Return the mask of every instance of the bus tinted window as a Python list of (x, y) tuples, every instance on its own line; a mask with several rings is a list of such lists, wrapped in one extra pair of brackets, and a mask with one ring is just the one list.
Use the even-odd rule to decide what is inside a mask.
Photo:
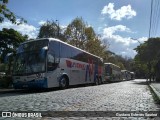
[(49, 54), (50, 52), (53, 56), (58, 57), (59, 57), (59, 53), (60, 53), (59, 49), (60, 47), (60, 43), (55, 41), (51, 41), (49, 44)]
[(80, 58), (81, 51), (77, 49), (72, 49), (71, 47), (72, 57), (70, 58), (77, 60), (81, 59)]
[(46, 59), (48, 60), (47, 63), (47, 69), (48, 71), (52, 71), (52, 70), (56, 69), (57, 66), (59, 62), (60, 50), (60, 43), (55, 41), (51, 41), (49, 44), (48, 58)]
[(71, 58), (71, 51), (70, 46), (66, 45), (62, 43), (61, 44), (61, 58)]
[(44, 47), (48, 46), (48, 40), (46, 39), (43, 40), (35, 41), (25, 43), (20, 45), (20, 46), (17, 51), (17, 53), (25, 52), (32, 51), (37, 51), (43, 48)]

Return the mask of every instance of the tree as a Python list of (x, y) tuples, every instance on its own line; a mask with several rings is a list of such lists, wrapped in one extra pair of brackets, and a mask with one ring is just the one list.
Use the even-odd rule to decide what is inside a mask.
[(150, 38), (149, 40), (144, 43), (140, 45), (136, 48), (134, 49), (136, 50), (138, 54), (136, 56), (140, 58), (138, 59), (144, 62), (147, 63), (150, 61), (158, 60), (157, 59), (157, 58), (160, 54), (159, 48), (160, 46), (160, 38)]
[(108, 50), (108, 52), (107, 50), (105, 54), (106, 58), (105, 57), (104, 62), (109, 63), (107, 62), (112, 63), (118, 66), (123, 70), (126, 69), (130, 71), (135, 71), (134, 60), (130, 58), (124, 57), (120, 55), (116, 55), (116, 54)]
[[(9, 20), (10, 21), (15, 24), (19, 24), (23, 22), (25, 22), (25, 23), (28, 21), (24, 20), (24, 18), (17, 16), (7, 8), (7, 6), (8, 0), (0, 0), (0, 23), (2, 23), (3, 22), (5, 18)], [(19, 21), (16, 20), (19, 19)]]
[(106, 45), (102, 44), (102, 41), (101, 41), (99, 36), (97, 35), (96, 34), (94, 30), (91, 26), (87, 26), (82, 18), (77, 17), (77, 18), (74, 19), (67, 27), (66, 31), (64, 33), (68, 43), (82, 49), (87, 51), (91, 53), (101, 57), (105, 57), (105, 55)]
[(83, 49), (84, 49), (85, 44), (86, 40), (85, 30), (86, 26), (82, 18), (78, 18), (78, 17), (76, 18), (68, 25), (66, 30), (65, 30), (64, 34), (66, 38), (68, 43), (75, 46), (80, 48)]
[(19, 45), (20, 43), (25, 41), (28, 37), (26, 35), (24, 36), (22, 35), (18, 32), (13, 29), (11, 29), (3, 28), (1, 32), (0, 30), (0, 55), (3, 62), (4, 62), (4, 60), (7, 54), (10, 53), (15, 54), (16, 50), (16, 49)]
[[(156, 70), (155, 72), (156, 68), (156, 65), (159, 59), (160, 53), (160, 49), (159, 51), (160, 45), (160, 38), (149, 38), (146, 42), (140, 45), (136, 48), (134, 49), (137, 51), (137, 55), (135, 57), (135, 61), (143, 66), (146, 66), (147, 67), (146, 74), (149, 74), (151, 80), (151, 75), (155, 74)], [(160, 74), (159, 72), (158, 74)]]
[(146, 78), (147, 74), (148, 74), (147, 64), (146, 64), (140, 60), (139, 59), (136, 55), (134, 59), (134, 64), (133, 68), (135, 72), (137, 78)]
[(106, 46), (102, 44), (102, 42), (97, 38), (96, 38), (92, 40), (88, 40), (86, 44), (86, 50), (91, 53), (101, 57), (104, 58), (105, 58), (106, 54), (105, 55), (106, 47)]
[(39, 35), (38, 33), (38, 38), (47, 38), (51, 37), (54, 38), (58, 38), (63, 41), (65, 41), (64, 35), (61, 33), (61, 29), (59, 25), (59, 23), (57, 23), (54, 21), (47, 21), (47, 22), (43, 24), (40, 28)]

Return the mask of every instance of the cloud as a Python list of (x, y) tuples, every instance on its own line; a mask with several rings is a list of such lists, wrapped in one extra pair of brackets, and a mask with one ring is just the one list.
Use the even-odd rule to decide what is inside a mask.
[[(6, 28), (10, 29), (11, 28), (19, 32), (23, 35), (28, 35), (29, 37), (29, 39), (33, 39), (37, 38), (39, 31), (40, 27), (36, 27), (32, 25), (25, 23), (19, 25), (13, 24), (9, 21), (4, 21), (6, 22), (1, 23), (0, 30), (4, 29), (2, 28)], [(63, 33), (66, 29), (67, 27), (67, 25), (62, 25), (60, 26), (62, 30)], [(37, 23), (40, 25), (42, 25), (47, 22), (43, 20), (42, 20)]]
[(122, 43), (127, 46), (128, 45), (133, 42), (138, 42), (136, 41), (135, 41), (129, 38), (125, 38), (125, 39), (119, 35), (117, 35), (113, 34), (119, 31), (123, 32), (127, 32), (131, 33), (131, 32), (130, 28), (125, 27), (127, 26), (121, 25), (115, 25), (117, 26), (108, 27), (104, 28), (103, 31), (103, 38), (113, 39), (114, 41), (118, 43)]
[(137, 40), (141, 43), (142, 43), (148, 40), (148, 38), (146, 37), (142, 37)]
[(40, 25), (42, 25), (46, 23), (46, 21), (42, 20), (37, 23)]
[(140, 43), (138, 41), (142, 42), (142, 43), (146, 40), (148, 39), (145, 37), (139, 38), (136, 40), (135, 40), (130, 37), (123, 37), (115, 33), (119, 31), (123, 32), (132, 33), (133, 33), (130, 29), (125, 26), (121, 25), (116, 25), (118, 26), (113, 26), (104, 28), (103, 31), (102, 38), (103, 40), (107, 40), (109, 43), (110, 44), (109, 49), (117, 54), (124, 56), (132, 57), (132, 58), (136, 55), (136, 51), (134, 50), (133, 49), (137, 47)]
[(108, 5), (104, 6), (104, 7), (101, 12), (102, 15), (109, 15), (110, 18), (114, 20), (120, 20), (118, 21), (122, 20), (122, 18), (130, 19), (131, 18), (135, 16), (136, 16), (136, 11), (132, 9), (131, 5), (125, 6), (123, 6), (119, 9), (115, 10), (114, 7), (114, 3), (109, 3)]
[(13, 24), (9, 21), (4, 21), (6, 22), (1, 23), (0, 29), (3, 30), (1, 29), (6, 28), (10, 29), (11, 28), (16, 30), (22, 34), (23, 35), (28, 35), (30, 39), (31, 38), (36, 38), (38, 33), (38, 28), (34, 27), (34, 26), (24, 23), (19, 25)]
[(113, 36), (111, 35), (118, 31), (125, 32), (123, 31), (127, 32), (131, 32), (131, 30), (125, 26), (123, 25), (115, 25), (117, 26), (108, 27), (104, 28), (103, 33), (108, 36)]

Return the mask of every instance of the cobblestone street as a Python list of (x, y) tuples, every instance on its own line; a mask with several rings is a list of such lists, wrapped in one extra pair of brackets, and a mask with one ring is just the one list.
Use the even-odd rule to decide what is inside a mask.
[[(114, 83), (100, 85), (98, 86), (90, 86), (86, 87), (72, 88), (64, 90), (60, 90), (47, 92), (38, 93), (20, 94), (22, 93), (2, 94), (0, 96), (0, 111), (160, 111), (160, 106), (156, 104), (155, 104), (149, 89), (145, 82), (145, 80), (139, 79), (140, 80), (136, 79), (137, 80), (130, 81), (126, 81)], [(49, 118), (40, 118), (43, 119), (53, 119), (48, 117)], [(79, 119), (77, 118), (69, 118), (72, 119)], [(94, 119), (99, 119), (97, 118), (91, 118)], [(120, 119), (116, 117), (115, 119)], [(63, 119), (67, 119), (65, 118), (60, 118)], [(149, 119), (151, 118), (147, 118), (145, 119)], [(139, 118), (134, 118), (137, 119)]]

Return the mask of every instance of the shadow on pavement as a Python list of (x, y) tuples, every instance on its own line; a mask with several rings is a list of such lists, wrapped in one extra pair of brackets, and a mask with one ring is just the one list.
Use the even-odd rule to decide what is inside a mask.
[(148, 85), (148, 81), (147, 83), (146, 80), (139, 81), (133, 80), (133, 84), (144, 85)]
[(1, 91), (1, 88), (0, 91), (0, 97), (13, 96), (26, 95), (31, 94), (35, 94), (48, 92), (52, 92), (64, 90), (76, 88), (86, 87), (93, 86), (91, 84), (88, 84), (84, 85), (77, 85), (69, 86), (69, 88), (65, 89), (61, 89), (58, 87), (54, 88), (42, 89), (24, 89), (18, 90), (10, 89), (12, 90)]
[(35, 94), (39, 93), (48, 92), (60, 90), (61, 89), (55, 88), (54, 89), (50, 89), (38, 90), (28, 90), (30, 89), (24, 90), (10, 90), (2, 92), (0, 92), (0, 97), (13, 96), (25, 95), (30, 94)]

